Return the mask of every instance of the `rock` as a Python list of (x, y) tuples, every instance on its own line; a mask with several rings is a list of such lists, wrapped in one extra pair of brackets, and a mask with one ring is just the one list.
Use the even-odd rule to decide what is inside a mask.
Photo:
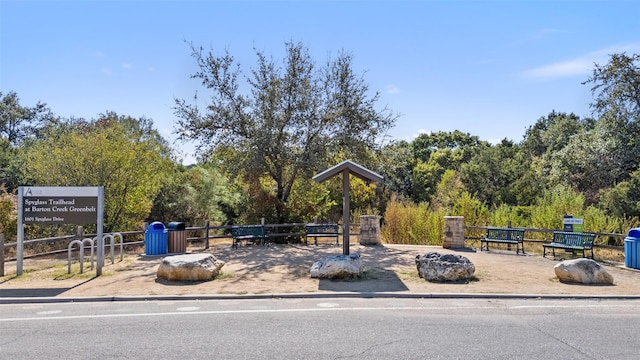
[(202, 281), (214, 279), (219, 273), (225, 262), (217, 259), (212, 254), (184, 254), (164, 257), (157, 271), (157, 277), (161, 279), (172, 281)]
[(592, 259), (581, 258), (579, 259), (565, 260), (554, 266), (554, 273), (561, 282), (589, 284), (613, 284), (613, 277), (602, 266)]
[(354, 276), (360, 275), (362, 268), (362, 261), (359, 254), (352, 254), (348, 255), (331, 256), (321, 261), (315, 262), (311, 267), (310, 272), (312, 278), (324, 278), (328, 279), (345, 278), (350, 278)]
[(436, 252), (432, 252), (421, 256), (417, 255), (415, 260), (418, 271), (420, 277), (431, 282), (442, 282), (468, 280), (473, 277), (475, 270), (474, 264), (467, 258), (459, 255), (448, 254), (443, 255)]

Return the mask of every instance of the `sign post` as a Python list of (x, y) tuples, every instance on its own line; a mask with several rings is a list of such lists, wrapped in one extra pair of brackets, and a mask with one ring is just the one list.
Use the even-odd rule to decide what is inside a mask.
[(97, 276), (101, 275), (104, 257), (103, 223), (104, 211), (103, 207), (104, 201), (104, 187), (33, 187), (27, 186), (18, 188), (18, 202), (17, 265), (17, 275), (22, 275), (23, 266), (24, 234), (24, 224), (58, 225), (63, 224), (97, 224)]

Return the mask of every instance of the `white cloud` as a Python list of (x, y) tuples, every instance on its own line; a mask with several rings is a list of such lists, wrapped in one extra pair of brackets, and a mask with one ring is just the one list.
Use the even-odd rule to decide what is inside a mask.
[(153, 66), (149, 66), (148, 69), (149, 72), (155, 72), (155, 68)]
[(122, 68), (127, 69), (131, 69), (133, 68), (133, 64), (129, 63), (123, 63), (122, 66)]
[(428, 134), (428, 135), (432, 134), (432, 131), (430, 131), (423, 129), (418, 129), (417, 133), (415, 133), (409, 138), (404, 140), (406, 140), (410, 142), (417, 138), (419, 136), (423, 134)]
[(106, 57), (106, 54), (101, 51), (97, 51), (93, 53), (93, 56), (97, 58), (102, 58)]
[(104, 67), (100, 69), (101, 72), (106, 74), (111, 75), (112, 73), (112, 69), (108, 67)]
[(610, 54), (616, 53), (637, 51), (640, 47), (640, 43), (632, 43), (626, 45), (609, 47), (585, 54), (576, 58), (564, 61), (554, 63), (536, 68), (523, 71), (520, 75), (526, 78), (537, 79), (550, 79), (555, 78), (589, 74), (593, 69), (594, 63), (603, 64), (607, 62)]
[(392, 84), (386, 86), (386, 93), (392, 94), (396, 94), (400, 92), (399, 88)]

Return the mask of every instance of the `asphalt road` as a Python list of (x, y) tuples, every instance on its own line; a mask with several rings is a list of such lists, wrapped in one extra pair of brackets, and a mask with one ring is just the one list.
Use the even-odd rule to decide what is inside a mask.
[(638, 359), (640, 355), (640, 300), (522, 300), (488, 299), (349, 299), (293, 299), (174, 301), (14, 304), (0, 305), (0, 359), (317, 359), (582, 359)]

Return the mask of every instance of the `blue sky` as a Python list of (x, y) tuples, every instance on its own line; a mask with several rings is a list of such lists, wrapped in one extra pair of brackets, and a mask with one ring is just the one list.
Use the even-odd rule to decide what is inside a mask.
[[(591, 75), (594, 63), (605, 64), (610, 53), (640, 53), (640, 1), (381, 1), (150, 1), (28, 1), (0, 0), (0, 92), (16, 91), (25, 107), (43, 101), (59, 116), (93, 118), (106, 111), (114, 111), (122, 115), (151, 118), (164, 136), (172, 141), (176, 119), (171, 109), (174, 98), (190, 99), (197, 89), (202, 97), (207, 95), (189, 75), (197, 70), (185, 40), (220, 53), (227, 48), (247, 73), (256, 63), (254, 47), (279, 60), (284, 56), (284, 43), (291, 40), (305, 44), (319, 65), (342, 50), (353, 53), (356, 70), (363, 75), (372, 90), (381, 92), (379, 104), (403, 115), (389, 134), (392, 138), (410, 140), (420, 132), (461, 130), (493, 143), (505, 138), (520, 142), (527, 127), (554, 110), (589, 117), (592, 97), (589, 86), (580, 84)], [(183, 150), (185, 163), (193, 163), (193, 144), (175, 144)]]

